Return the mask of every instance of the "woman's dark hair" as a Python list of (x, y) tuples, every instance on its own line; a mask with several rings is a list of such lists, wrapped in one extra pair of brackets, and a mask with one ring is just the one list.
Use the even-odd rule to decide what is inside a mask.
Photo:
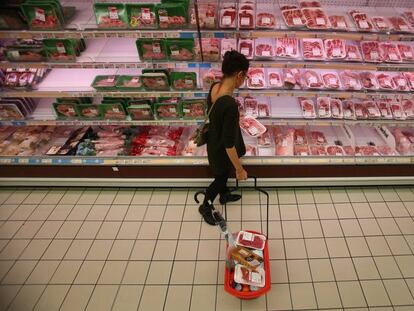
[(227, 51), (224, 55), (222, 65), (222, 72), (225, 77), (233, 76), (235, 74), (241, 71), (245, 73), (247, 73), (247, 72), (249, 68), (249, 60), (242, 54), (234, 50), (230, 50), (232, 51)]

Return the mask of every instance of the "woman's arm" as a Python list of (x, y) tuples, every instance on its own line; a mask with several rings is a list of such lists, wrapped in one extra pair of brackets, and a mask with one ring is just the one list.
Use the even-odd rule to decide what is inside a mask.
[(246, 180), (247, 178), (247, 173), (244, 169), (239, 158), (235, 147), (234, 146), (230, 148), (226, 148), (226, 151), (228, 156), (236, 171), (236, 178), (239, 180)]

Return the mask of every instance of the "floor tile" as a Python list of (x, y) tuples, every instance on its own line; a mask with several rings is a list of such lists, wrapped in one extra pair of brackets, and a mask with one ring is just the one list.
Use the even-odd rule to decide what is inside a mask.
[(99, 310), (105, 311), (105, 310), (109, 311), (112, 309), (112, 305), (117, 293), (118, 287), (117, 285), (97, 285), (94, 289), (87, 306), (86, 311), (90, 311)]
[(88, 188), (88, 190), (82, 193), (78, 201), (80, 205), (81, 204), (95, 204), (96, 200), (98, 197), (101, 190), (102, 189), (96, 188)]
[(389, 296), (392, 304), (395, 306), (400, 305), (414, 305), (414, 300), (404, 280), (400, 279), (396, 279), (394, 280), (384, 280), (384, 285)]
[(65, 298), (59, 311), (64, 311), (83, 310), (85, 309), (90, 298), (91, 293), (93, 292), (94, 286), (92, 285), (72, 285)]
[(20, 205), (13, 204), (15, 205), (9, 204), (5, 205), (1, 205), (0, 212), (0, 220), (6, 220), (10, 218), (10, 217), (15, 211), (19, 206)]
[(145, 286), (142, 295), (138, 311), (145, 311), (149, 310), (154, 311), (162, 311), (164, 306), (165, 299), (167, 290), (167, 286)]
[(58, 311), (68, 291), (69, 291), (70, 285), (48, 285), (37, 303), (33, 311), (46, 311), (44, 310), (53, 311)]
[(305, 241), (307, 253), (308, 258), (325, 258), (329, 257), (328, 252), (326, 246), (325, 239), (316, 238), (314, 239), (305, 239)]
[(66, 191), (66, 189), (57, 189), (55, 190), (50, 190), (46, 196), (45, 196), (41, 202), (41, 204), (59, 204)]
[(63, 223), (63, 224), (60, 228), (56, 236), (57, 239), (74, 239), (78, 232), (82, 224), (82, 222), (80, 221), (67, 221)]
[(340, 220), (340, 224), (345, 237), (346, 236), (348, 237), (355, 236), (363, 236), (363, 234), (360, 226), (358, 221), (355, 219), (342, 219), (344, 220)]
[(347, 188), (346, 191), (350, 200), (350, 202), (366, 202), (366, 198), (361, 188), (353, 187), (351, 188)]
[(101, 227), (102, 223), (103, 222), (97, 221), (84, 221), (77, 234), (76, 238), (79, 239), (95, 239)]
[(106, 221), (120, 221), (124, 220), (124, 219), (129, 207), (128, 205), (112, 205), (105, 218)]
[(298, 207), (299, 212), (301, 221), (302, 220), (318, 220), (319, 218), (318, 212), (315, 204), (299, 204)]
[(395, 255), (407, 255), (412, 254), (412, 252), (408, 245), (403, 236), (385, 236), (386, 240), (390, 248), (392, 254)]
[(384, 202), (371, 202), (370, 205), (372, 211), (375, 217), (380, 218), (388, 218), (392, 217), (392, 215), (386, 203)]
[(330, 237), (328, 238), (337, 237), (341, 237), (344, 235), (343, 234), (340, 223), (337, 219), (332, 219), (330, 220), (321, 220), (321, 224), (323, 231), (325, 237)]
[(151, 190), (136, 190), (132, 199), (131, 204), (138, 205), (147, 205), (149, 202), (151, 198), (153, 191)]
[(178, 239), (180, 233), (181, 223), (179, 222), (163, 222), (159, 233), (158, 239), (174, 239), (174, 240)]
[(76, 204), (79, 200), (83, 192), (82, 189), (76, 188), (69, 188), (59, 202), (59, 204)]
[(170, 284), (175, 284), (175, 285), (179, 284), (183, 285), (184, 284), (189, 285), (193, 283), (194, 274), (195, 268), (195, 261), (174, 261), (171, 276)]
[(19, 258), (21, 260), (25, 260), (29, 259), (32, 260), (36, 260), (40, 259), (48, 247), (52, 240), (32, 240), (22, 253)]
[(330, 260), (328, 259), (310, 259), (309, 262), (312, 277), (312, 281), (314, 282), (329, 281), (334, 281), (335, 279)]
[(279, 239), (283, 238), (282, 227), (281, 222), (279, 221), (270, 221), (269, 224), (269, 232), (268, 237), (271, 239)]
[(124, 204), (129, 205), (131, 202), (135, 194), (135, 191), (131, 189), (127, 189), (123, 190), (124, 189), (120, 190), (119, 190), (112, 204)]
[(37, 265), (34, 269), (29, 277), (26, 282), (26, 284), (43, 284), (47, 285), (55, 272), (60, 263), (60, 261), (39, 261)]
[(404, 202), (386, 202), (387, 206), (391, 213), (393, 217), (409, 217), (410, 215), (407, 209), (404, 204)]
[(153, 256), (153, 260), (173, 260), (174, 258), (175, 253), (177, 245), (177, 240), (158, 240), (156, 244), (155, 249)]
[(221, 290), (217, 290), (217, 298), (215, 311), (237, 311), (241, 310), (241, 303), (240, 299), (237, 298), (229, 295), (223, 291)]
[(318, 212), (319, 218), (322, 220), (335, 220), (338, 218), (334, 205), (330, 203), (324, 204), (320, 203), (316, 205)]
[(113, 202), (118, 192), (118, 189), (105, 189), (104, 187), (100, 193), (94, 204), (113, 204)]
[(380, 277), (376, 267), (376, 263), (374, 261), (371, 257), (355, 257), (357, 258), (353, 258), (354, 265), (357, 272), (358, 278), (361, 280), (366, 280), (379, 279)]
[(195, 276), (194, 280), (194, 284), (203, 285), (209, 285), (216, 284), (217, 273), (218, 263), (217, 261), (197, 261), (196, 266)]
[(407, 187), (396, 187), (395, 190), (400, 198), (401, 200), (406, 201), (414, 201), (414, 192), (413, 192)]
[(134, 245), (134, 240), (115, 240), (108, 257), (108, 260), (125, 260), (129, 259), (132, 249)]
[(280, 212), (281, 220), (299, 220), (299, 214), (297, 205), (293, 204), (285, 205), (287, 204), (282, 204), (278, 207), (280, 208)]
[(280, 240), (271, 240), (269, 243), (269, 255), (270, 259), (285, 259), (286, 257), (285, 250), (285, 246), (284, 241)]
[(72, 242), (71, 240), (53, 240), (45, 252), (42, 257), (42, 259), (53, 260), (58, 260), (62, 259), (65, 255)]
[(401, 200), (396, 191), (391, 187), (382, 187), (380, 188), (379, 189), (381, 194), (385, 202), (386, 201), (399, 201)]
[(165, 212), (163, 221), (181, 221), (183, 217), (185, 207), (184, 203), (183, 205), (179, 204), (181, 205), (168, 205)]
[(16, 190), (5, 200), (4, 204), (20, 204), (29, 196), (32, 191), (30, 190)]
[(24, 250), (30, 242), (30, 240), (11, 240), (3, 249), (1, 253), (0, 254), (0, 258), (1, 260), (14, 259), (18, 259), (20, 255)]
[(89, 260), (106, 260), (108, 256), (114, 241), (112, 240), (95, 240), (92, 244), (87, 255), (86, 259)]
[(360, 307), (364, 307), (367, 305), (365, 301), (364, 294), (360, 285), (359, 282), (353, 281), (351, 282), (339, 282), (337, 283), (342, 301), (343, 307), (350, 308)]
[(358, 219), (360, 225), (365, 236), (375, 236), (382, 235), (382, 232), (380, 228), (376, 219), (372, 218), (368, 219)]
[(341, 188), (338, 187), (334, 188), (330, 188), (329, 192), (330, 192), (332, 200), (332, 202), (337, 203), (344, 203), (349, 202), (348, 194), (347, 193), (345, 189), (346, 188)]
[[(7, 219), (10, 220), (27, 220), (37, 207), (39, 205), (35, 204), (24, 204), (26, 205), (21, 205), (16, 208), (15, 207), (13, 214)], [(8, 205), (12, 207), (14, 205)]]
[(103, 239), (101, 240), (113, 239), (117, 236), (120, 226), (121, 226), (121, 222), (115, 221), (117, 222), (110, 221), (106, 221), (104, 222), (103, 222), (100, 228), (96, 237), (96, 239)]
[(287, 267), (286, 260), (270, 260), (271, 278), (272, 283), (288, 283), (289, 278), (288, 277)]
[(122, 281), (122, 284), (129, 284), (133, 285), (144, 284), (146, 279), (150, 264), (150, 261), (129, 261)]
[(21, 285), (0, 285), (0, 291), (2, 299), (0, 299), (0, 310), (6, 310), (10, 304), (17, 294), (21, 287)]
[(279, 204), (297, 204), (295, 193), (293, 189), (279, 189), (278, 192), (278, 198)]
[(391, 251), (389, 247), (388, 246), (387, 242), (383, 236), (377, 236), (375, 237), (366, 237), (366, 240), (368, 244), (370, 250), (373, 256), (382, 256), (391, 255)]
[(35, 238), (40, 239), (50, 239), (54, 238), (57, 233), (60, 229), (63, 224), (63, 221), (46, 221), (36, 234)]
[(356, 216), (355, 214), (351, 203), (336, 203), (334, 205), (337, 215), (339, 219), (343, 219), (356, 218)]
[(157, 239), (158, 237), (159, 231), (161, 226), (161, 222), (146, 222), (142, 223), (139, 233), (137, 237), (139, 239)]
[(16, 296), (8, 309), (8, 310), (12, 311), (31, 310), (33, 309), (37, 301), (41, 295), (44, 290), (45, 286), (46, 285), (24, 285)]
[(308, 309), (317, 308), (314, 289), (313, 288), (312, 283), (297, 283), (295, 284), (291, 284), (290, 287), (292, 299), (293, 307), (297, 309)]
[(195, 260), (197, 256), (197, 252), (199, 241), (193, 240), (179, 240), (177, 246), (175, 257), (175, 260)]
[(5, 224), (0, 227), (0, 239), (11, 239), (19, 230), (24, 223), (23, 221), (7, 221)]
[(171, 192), (168, 202), (169, 205), (180, 205), (184, 206), (186, 204), (187, 200), (192, 200), (192, 197), (187, 198), (188, 196), (189, 191), (187, 190), (176, 190)]
[(169, 283), (172, 267), (172, 261), (152, 261), (150, 267), (148, 275), (146, 282), (146, 284), (160, 285)]
[(194, 285), (190, 303), (190, 311), (207, 311), (215, 309), (216, 295), (216, 286), (208, 285)]
[(311, 274), (310, 272), (308, 260), (287, 260), (287, 266), (289, 278), (290, 283), (291, 282), (311, 282)]
[(327, 282), (323, 283), (314, 283), (316, 297), (318, 305), (318, 308), (322, 309), (323, 308), (341, 308), (342, 306), (341, 301), (336, 283), (334, 282)]
[(367, 244), (364, 238), (362, 237), (348, 237), (350, 238), (346, 238), (347, 244), (349, 248), (350, 253), (352, 257), (363, 256), (369, 256), (371, 255)]
[(332, 266), (334, 271), (335, 277), (337, 281), (346, 281), (357, 280), (358, 278), (351, 258), (333, 258), (332, 260), (331, 258)]
[(299, 204), (307, 204), (316, 202), (314, 200), (313, 193), (311, 189), (297, 189), (295, 190), (297, 202)]
[(154, 190), (150, 200), (149, 203), (151, 205), (166, 205), (168, 202), (170, 194), (170, 191), (160, 190)]
[(76, 261), (70, 260), (72, 261), (62, 261), (57, 269), (54, 274), (50, 282), (53, 284), (72, 284), (82, 264), (82, 261)]
[(316, 204), (317, 203), (331, 203), (332, 201), (330, 193), (328, 188), (313, 188), (313, 192)]
[[(70, 212), (70, 213), (67, 218), (67, 220), (71, 220), (75, 221), (78, 220), (82, 221), (86, 219), (87, 215), (88, 215), (92, 208), (92, 205), (82, 204), (80, 205), (75, 205)], [(49, 216), (50, 217), (52, 214)]]
[(119, 239), (136, 239), (137, 236), (141, 226), (141, 222), (133, 221), (130, 221), (126, 222), (122, 222), (122, 223), (116, 238)]
[(66, 253), (64, 259), (69, 260), (81, 260), (85, 259), (88, 252), (93, 242), (93, 240), (74, 240)]
[(375, 262), (382, 279), (391, 279), (402, 278), (402, 276), (394, 257), (390, 256), (385, 256), (387, 257), (374, 257)]
[(93, 205), (89, 212), (89, 213), (86, 218), (86, 220), (94, 221), (99, 220), (103, 221), (105, 218), (111, 206), (112, 205)]
[(13, 265), (14, 265), (15, 261), (11, 260), (7, 261), (2, 260), (4, 261), (1, 261), (0, 270), (0, 281), (2, 280), (5, 275), (6, 275)]
[(147, 210), (147, 206), (145, 205), (130, 205), (125, 216), (124, 220), (129, 221), (140, 221), (144, 219), (145, 214)]
[(136, 311), (138, 307), (143, 288), (143, 286), (139, 285), (121, 285), (113, 305), (113, 311)]
[(107, 261), (104, 266), (99, 278), (98, 283), (99, 284), (120, 284), (122, 280), (127, 264), (127, 261)]
[(27, 278), (28, 278), (35, 267), (37, 263), (37, 261), (17, 261), (7, 274), (3, 279), (1, 283), (4, 284), (10, 285), (11, 284), (24, 284)]
[(74, 281), (74, 284), (96, 284), (100, 275), (102, 270), (105, 263), (104, 261), (84, 261)]
[(303, 238), (303, 235), (301, 223), (300, 221), (282, 221), (281, 224), (282, 224), (283, 236), (285, 238)]
[(267, 296), (267, 308), (270, 310), (290, 310), (292, 307), (291, 296), (290, 291), (289, 284), (272, 284), (272, 287), (270, 291)]
[(384, 286), (380, 280), (371, 280), (369, 281), (361, 281), (361, 285), (366, 299), (368, 304), (368, 306), (385, 306), (391, 304)]
[(307, 257), (304, 240), (302, 239), (291, 239), (289, 240), (285, 240), (286, 257), (289, 259), (300, 259), (305, 258)]
[(156, 240), (136, 240), (132, 250), (130, 259), (133, 260), (151, 260), (151, 259), (153, 255), (156, 243)]
[(369, 203), (352, 203), (353, 208), (355, 213), (358, 218), (374, 218), (374, 214), (373, 214)]
[(411, 218), (395, 218), (395, 220), (402, 234), (407, 235), (413, 235), (414, 233), (414, 220)]
[(221, 241), (213, 240), (200, 240), (198, 247), (197, 259), (200, 260), (218, 260), (219, 250), (219, 248)]
[(365, 187), (367, 188), (363, 188), (363, 191), (365, 196), (369, 202), (381, 202), (383, 201), (383, 197), (382, 197), (380, 192), (379, 191), (376, 187)]
[(167, 298), (166, 298), (164, 311), (173, 311), (188, 310), (190, 305), (191, 294), (191, 290), (192, 290), (191, 286), (169, 286), (168, 291)]

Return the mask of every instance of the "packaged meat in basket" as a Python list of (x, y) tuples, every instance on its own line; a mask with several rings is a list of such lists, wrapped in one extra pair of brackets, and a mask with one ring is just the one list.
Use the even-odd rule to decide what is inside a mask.
[(374, 27), (371, 20), (366, 13), (360, 12), (356, 10), (354, 10), (349, 12), (355, 24), (360, 31), (373, 31), (374, 29)]
[(327, 154), (325, 146), (321, 145), (317, 145), (315, 146), (311, 145), (309, 148), (312, 156), (327, 156)]
[(252, 137), (256, 137), (261, 135), (267, 131), (266, 127), (264, 126), (258, 121), (254, 118), (250, 116), (242, 116), (240, 119), (240, 126), (241, 128), (244, 132)]
[(321, 118), (329, 118), (331, 117), (331, 113), (330, 98), (328, 97), (318, 97), (317, 100), (317, 105), (318, 117)]
[(197, 88), (197, 76), (195, 72), (173, 72), (170, 74), (171, 78), (172, 87), (176, 90), (180, 90), (184, 91), (189, 90), (193, 90)]
[(262, 89), (266, 88), (265, 69), (263, 68), (249, 68), (247, 76), (247, 87), (250, 89)]
[(339, 89), (341, 86), (339, 77), (337, 73), (332, 71), (333, 72), (330, 72), (322, 73), (322, 78), (326, 89)]
[(406, 43), (401, 42), (396, 44), (399, 52), (401, 56), (402, 61), (406, 62), (410, 62), (414, 61), (414, 51), (411, 45), (412, 44)]
[(258, 102), (256, 98), (250, 97), (249, 96), (244, 98), (244, 111), (246, 116), (250, 116), (254, 118), (257, 118), (258, 116)]
[(389, 17), (388, 20), (390, 23), (392, 27), (392, 30), (398, 32), (413, 32), (413, 28), (410, 25), (403, 17), (399, 16), (392, 16), (394, 17)]
[(260, 234), (256, 234), (245, 231), (240, 231), (237, 236), (236, 240), (236, 244), (241, 246), (246, 247), (257, 250), (263, 250), (265, 245), (266, 237)]
[(277, 69), (268, 68), (267, 71), (267, 75), (268, 87), (271, 88), (282, 88), (283, 86), (283, 81), (281, 71)]
[(383, 61), (381, 49), (378, 41), (362, 41), (361, 43), (361, 47), (363, 55), (364, 61), (369, 62), (381, 62)]
[(259, 97), (258, 100), (258, 117), (261, 118), (271, 117), (271, 111), (270, 107), (269, 98), (267, 97)]
[(332, 156), (345, 156), (346, 154), (342, 146), (334, 145), (330, 145), (326, 146), (327, 155)]
[(360, 72), (359, 75), (362, 85), (365, 89), (370, 90), (377, 90), (379, 89), (379, 85), (378, 81), (374, 72), (364, 71), (366, 72)]
[(255, 25), (255, 5), (252, 1), (248, 1), (244, 0), (239, 3), (238, 19), (239, 29), (254, 29)]
[(332, 29), (337, 30), (341, 30), (345, 31), (349, 29), (348, 21), (344, 15), (331, 15), (330, 14), (329, 19)]
[(381, 118), (386, 119), (392, 119), (393, 117), (392, 113), (388, 100), (380, 100), (376, 102), (381, 114)]
[(355, 101), (354, 103), (355, 111), (355, 115), (357, 119), (367, 119), (368, 117), (368, 113), (365, 106), (363, 102)]
[(304, 27), (306, 24), (306, 19), (303, 14), (301, 9), (289, 9), (287, 10), (282, 10), (282, 16), (287, 26), (291, 28), (297, 28)]
[(414, 91), (414, 73), (408, 72), (404, 72), (403, 74), (406, 79), (407, 80), (409, 85), (412, 91), (413, 89)]
[(220, 28), (226, 28), (235, 29), (236, 27), (236, 15), (237, 17), (236, 10), (236, 6), (234, 2), (232, 3), (222, 3), (220, 11)]
[(344, 115), (344, 119), (354, 120), (356, 119), (354, 101), (352, 100), (345, 100), (343, 101), (342, 102), (343, 113)]
[(171, 104), (156, 103), (155, 106), (155, 114), (158, 120), (159, 119), (176, 119), (180, 118), (180, 111), (179, 106), (180, 105), (171, 103)]
[(172, 39), (167, 39), (166, 42), (166, 47), (168, 55), (170, 60), (177, 61), (190, 61), (194, 59), (194, 39), (178, 39), (180, 40)]
[(345, 46), (346, 50), (346, 60), (349, 61), (362, 61), (363, 59), (359, 48), (359, 44), (353, 41), (347, 41)]
[[(220, 40), (216, 38), (203, 38), (202, 37), (201, 42), (203, 49), (203, 57), (204, 61), (211, 62), (218, 62), (220, 59)], [(195, 53), (195, 60), (200, 61), (201, 61), (201, 51), (199, 43), (199, 42), (198, 38), (195, 42), (194, 55)]]
[(239, 284), (243, 284), (253, 286), (259, 288), (261, 288), (265, 286), (265, 271), (261, 268), (257, 268), (256, 271), (253, 271), (243, 265), (239, 264), (235, 265), (234, 282), (238, 283)]
[(405, 77), (402, 73), (395, 73), (392, 78), (398, 91), (410, 91), (410, 87), (408, 82)]
[(395, 43), (387, 42), (381, 42), (380, 44), (380, 48), (382, 53), (381, 56), (383, 61), (388, 62), (394, 63), (398, 63), (402, 62), (402, 59), (396, 44)]
[(342, 85), (345, 89), (346, 90), (356, 90), (358, 91), (362, 89), (362, 86), (360, 82), (359, 76), (357, 73), (347, 70), (340, 72), (340, 76), (342, 84)]
[(327, 39), (324, 41), (326, 57), (333, 60), (340, 59), (345, 59), (347, 55), (346, 48), (346, 41), (341, 39)]
[(377, 119), (381, 117), (381, 113), (375, 101), (371, 100), (366, 100), (368, 101), (364, 101), (363, 103), (365, 106), (367, 113), (369, 119)]
[(284, 86), (287, 88), (292, 89), (296, 87), (301, 87), (301, 73), (299, 69), (293, 68), (292, 69), (288, 68), (284, 68), (283, 71), (284, 78), (283, 76)]
[(277, 26), (276, 10), (275, 6), (269, 3), (257, 3), (256, 8), (256, 28), (261, 29), (275, 29)]
[(402, 99), (401, 103), (407, 119), (414, 119), (414, 104), (412, 100), (408, 99)]
[(283, 37), (281, 38), (277, 38), (276, 45), (276, 55), (277, 57), (290, 58), (298, 58), (300, 57), (299, 48), (299, 43), (297, 38)]
[(237, 51), (237, 39), (231, 38), (225, 38), (221, 40), (221, 57), (224, 58), (224, 54), (228, 51), (232, 51), (233, 50)]
[(217, 69), (209, 69), (205, 72), (204, 73), (202, 78), (203, 88), (209, 90), (212, 84), (216, 82), (220, 82), (223, 76), (222, 71)]
[(204, 119), (204, 118), (206, 114), (206, 101), (203, 99), (190, 99), (188, 100), (183, 100), (181, 103), (181, 107), (182, 117), (185, 119)]
[(299, 100), (302, 111), (302, 114), (305, 119), (312, 119), (316, 118), (316, 117), (315, 105), (313, 99), (302, 98), (298, 98)]
[(244, 55), (245, 55), (247, 59), (252, 60), (254, 55), (254, 40), (250, 39), (239, 39), (239, 52)]
[(312, 89), (320, 89), (324, 88), (324, 85), (321, 79), (319, 74), (315, 71), (311, 70), (305, 70), (302, 75), (304, 82), (307, 88)]
[(278, 126), (274, 126), (276, 127), (273, 127), (273, 132), (275, 140), (276, 148), (275, 152), (276, 156), (293, 156), (294, 154), (294, 136), (295, 130), (292, 128), (284, 129)]
[(325, 58), (325, 53), (323, 41), (320, 39), (313, 39), (305, 38), (303, 39), (302, 40), (302, 51), (304, 59), (309, 60), (324, 60)]
[(329, 19), (327, 15), (323, 9), (319, 8), (304, 8), (303, 7), (302, 12), (306, 20), (306, 26), (308, 29), (317, 30), (330, 29), (331, 27)]
[(255, 39), (255, 57), (258, 59), (272, 59), (275, 55), (275, 41), (274, 39), (260, 38), (259, 39)]
[(390, 26), (386, 19), (384, 17), (380, 16), (374, 16), (373, 18), (372, 16), (372, 21), (376, 29), (381, 32), (388, 31), (390, 30)]
[(392, 77), (391, 74), (385, 73), (377, 73), (377, 79), (379, 83), (380, 88), (384, 90), (395, 90), (396, 88), (396, 86)]
[(392, 102), (391, 100), (390, 106), (394, 119), (399, 120), (405, 120), (406, 118), (406, 116), (404, 111), (400, 102), (393, 100)]
[[(213, 3), (198, 3), (198, 14), (199, 24), (201, 29), (216, 29), (217, 25), (217, 3), (211, 2)], [(197, 18), (195, 10), (195, 9), (194, 5), (190, 10), (190, 25), (194, 28), (196, 28), (197, 24)]]
[(342, 101), (339, 99), (334, 98), (330, 98), (331, 112), (332, 119), (333, 118), (337, 119), (341, 119), (343, 118)]

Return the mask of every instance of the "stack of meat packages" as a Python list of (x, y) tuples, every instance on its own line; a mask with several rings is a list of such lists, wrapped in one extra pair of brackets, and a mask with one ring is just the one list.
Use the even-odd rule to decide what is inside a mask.
[(396, 143), (396, 148), (398, 152), (402, 155), (414, 155), (414, 132), (413, 128), (395, 128), (391, 130), (391, 131), (394, 136)]
[(156, 126), (152, 127), (142, 127), (136, 137), (132, 139), (131, 150), (131, 155), (136, 156), (176, 156), (180, 154), (179, 149), (180, 143), (184, 128), (183, 127), (167, 126)]
[(298, 28), (305, 27), (312, 30), (325, 30), (331, 28), (331, 23), (329, 17), (321, 7), (321, 4), (317, 1), (300, 1), (300, 5), (285, 5), (281, 6), (282, 16), (286, 24), (290, 28)]
[(124, 135), (124, 128), (117, 126), (104, 126), (106, 127), (101, 127), (96, 131), (97, 139), (93, 141), (94, 145), (94, 149), (96, 150), (96, 156), (115, 156), (124, 154), (125, 149), (125, 145), (126, 135)]

